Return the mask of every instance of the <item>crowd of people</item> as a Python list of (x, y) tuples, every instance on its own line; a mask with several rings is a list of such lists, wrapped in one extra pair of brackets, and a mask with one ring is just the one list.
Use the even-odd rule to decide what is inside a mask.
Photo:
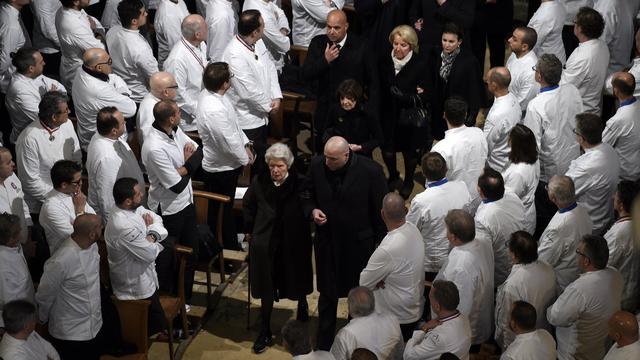
[[(215, 228), (221, 210), (223, 248), (240, 251), (247, 245), (252, 296), (261, 300), (261, 327), (252, 349), (260, 354), (273, 344), (272, 317), (274, 303), (284, 298), (297, 301), (297, 316), (281, 327), (285, 348), (298, 359), (466, 359), (492, 344), (502, 359), (639, 359), (638, 311), (640, 304), (640, 242), (631, 222), (640, 189), (640, 37), (636, 22), (640, 0), (530, 0), (530, 21), (516, 25), (512, 0), (356, 0), (346, 5), (344, 0), (108, 0), (94, 7), (89, 0), (1, 0), (0, 11), (0, 128), (4, 147), (0, 147), (0, 359), (97, 359), (104, 353), (123, 350), (114, 325), (110, 294), (121, 300), (149, 300), (148, 334), (168, 331), (159, 295), (184, 292), (186, 304), (191, 304), (196, 262), (208, 232), (197, 224), (193, 179), (202, 180), (205, 190), (234, 198), (242, 171), (249, 168), (253, 177), (243, 199), (242, 224), (237, 222), (232, 203), (209, 207), (209, 224)], [(310, 147), (316, 156), (306, 164), (284, 143), (269, 144), (270, 119), (283, 112), (283, 91), (297, 91), (315, 102)], [(308, 295), (314, 291), (314, 255), (318, 321), (315, 340), (310, 339)], [(177, 279), (176, 245), (190, 246), (183, 279)], [(347, 297), (350, 322), (337, 330), (338, 300)], [(307, 50), (303, 61), (291, 55), (292, 44)], [(424, 191), (415, 193), (417, 168), (424, 177)], [(101, 277), (101, 262), (108, 265), (109, 282)], [(490, 66), (483, 74), (487, 49)], [(379, 147), (381, 162), (373, 158)]]

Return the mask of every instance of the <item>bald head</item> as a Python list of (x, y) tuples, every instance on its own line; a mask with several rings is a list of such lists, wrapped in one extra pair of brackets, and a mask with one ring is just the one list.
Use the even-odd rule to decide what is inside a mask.
[(150, 78), (150, 90), (153, 95), (162, 100), (167, 99), (174, 99), (176, 94), (175, 91), (168, 91), (177, 85), (176, 81), (174, 77), (170, 72), (162, 72), (154, 73)]
[(395, 192), (391, 192), (386, 195), (383, 199), (382, 209), (384, 217), (383, 217), (386, 222), (397, 222), (404, 221), (407, 211), (403, 198), (399, 194)]
[(186, 40), (191, 41), (202, 41), (206, 40), (207, 36), (207, 29), (205, 19), (201, 16), (196, 14), (192, 14), (184, 18), (181, 25), (181, 29), (182, 35)]
[(326, 143), (324, 148), (326, 152), (327, 151), (341, 153), (347, 152), (349, 149), (349, 145), (345, 138), (338, 136), (332, 136)]
[(342, 137), (338, 136), (334, 136), (329, 139), (326, 143), (324, 149), (325, 164), (331, 171), (335, 171), (342, 168), (347, 162), (349, 158), (349, 145), (347, 141)]
[(348, 28), (348, 24), (346, 14), (341, 10), (332, 10), (327, 16), (327, 36), (330, 41), (337, 43), (343, 40), (346, 35)]
[(631, 73), (627, 72), (618, 72), (613, 75), (612, 85), (614, 90), (614, 94), (619, 98), (627, 98), (633, 96), (636, 86), (636, 79)]
[(95, 229), (95, 227), (101, 224), (101, 220), (97, 215), (93, 214), (84, 214), (77, 217), (76, 218), (73, 224), (74, 234), (77, 234), (81, 236), (85, 236)]
[(504, 90), (508, 88), (511, 81), (511, 76), (509, 70), (505, 67), (495, 67), (490, 70), (488, 76), (488, 80), (496, 86), (499, 90)]
[(617, 345), (632, 343), (638, 340), (639, 334), (638, 321), (634, 315), (625, 311), (617, 311), (610, 319), (608, 323), (610, 336), (619, 344)]
[(93, 67), (100, 63), (107, 63), (110, 57), (108, 53), (104, 49), (96, 48), (92, 48), (85, 51), (83, 55), (83, 64), (88, 67)]
[(345, 12), (341, 10), (337, 9), (330, 11), (327, 16), (327, 21), (336, 22), (343, 23), (341, 24), (346, 24), (347, 22), (347, 17)]

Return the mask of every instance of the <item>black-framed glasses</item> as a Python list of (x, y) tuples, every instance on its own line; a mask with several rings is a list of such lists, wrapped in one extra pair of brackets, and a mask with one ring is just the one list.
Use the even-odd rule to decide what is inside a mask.
[(532, 67), (531, 69), (535, 72), (536, 70), (537, 72), (537, 66), (535, 65), (533, 66)]
[(80, 180), (74, 181), (69, 182), (74, 185), (79, 186), (82, 184), (83, 180), (82, 179), (78, 179)]
[(577, 135), (581, 136), (581, 135), (577, 130), (576, 128), (573, 128), (572, 131), (575, 135)]
[(578, 248), (577, 250), (576, 248), (575, 253), (584, 257), (588, 259), (589, 260), (590, 260), (589, 255), (588, 257), (585, 253), (581, 252)]
[(109, 65), (111, 66), (113, 61), (112, 58), (109, 58), (107, 62), (98, 63), (94, 66), (96, 67), (100, 65)]
[(178, 84), (166, 87), (166, 89), (177, 89), (180, 87), (177, 85)]

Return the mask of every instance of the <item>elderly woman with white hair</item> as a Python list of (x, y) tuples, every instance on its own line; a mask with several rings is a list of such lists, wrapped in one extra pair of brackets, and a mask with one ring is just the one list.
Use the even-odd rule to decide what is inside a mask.
[(250, 186), (244, 197), (243, 208), (246, 235), (250, 242), (249, 268), (251, 279), (251, 291), (254, 297), (261, 299), (261, 308), (262, 324), (260, 333), (253, 346), (254, 353), (261, 353), (272, 344), (272, 334), (270, 326), (271, 315), (274, 301), (284, 298), (298, 301), (297, 320), (308, 321), (308, 306), (305, 296), (313, 291), (310, 222), (304, 215), (299, 194), (301, 182), (292, 166), (295, 159), (289, 148), (283, 144), (277, 143), (266, 149), (265, 158), (269, 170), (254, 177)]

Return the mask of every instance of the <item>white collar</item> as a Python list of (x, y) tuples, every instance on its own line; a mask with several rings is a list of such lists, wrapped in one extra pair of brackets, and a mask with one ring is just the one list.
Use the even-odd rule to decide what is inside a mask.
[(339, 44), (341, 48), (344, 47), (344, 46), (346, 42), (347, 36), (348, 38), (348, 32), (343, 39), (339, 42), (338, 41), (338, 46)]

